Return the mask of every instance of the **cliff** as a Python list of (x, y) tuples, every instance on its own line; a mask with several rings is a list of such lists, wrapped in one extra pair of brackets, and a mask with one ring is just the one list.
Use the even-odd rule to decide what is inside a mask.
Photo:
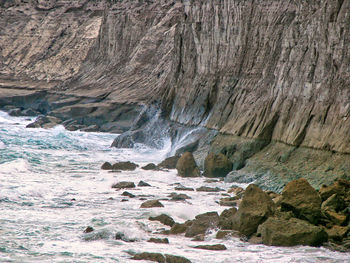
[(0, 12), (0, 74), (3, 89), (17, 87), (46, 90), (51, 94), (60, 94), (66, 99), (72, 96), (96, 99), (93, 104), (82, 103), (80, 98), (71, 103), (49, 108), (57, 115), (66, 118), (72, 114), (72, 108), (85, 109), (84, 114), (95, 115), (88, 124), (106, 115), (114, 115), (103, 120), (116, 123), (124, 120), (122, 131), (130, 128), (146, 104), (160, 107), (163, 118), (188, 126), (203, 126), (233, 137), (231, 144), (241, 141), (264, 141), (245, 155), (246, 160), (267, 145), (286, 145), (292, 149), (308, 148), (321, 150), (326, 153), (350, 153), (349, 131), (350, 127), (350, 32), (350, 2), (342, 0), (303, 1), (295, 0), (216, 0), (210, 1), (192, 0), (174, 1), (170, 0), (152, 1), (25, 1), (13, 1), (2, 1)]

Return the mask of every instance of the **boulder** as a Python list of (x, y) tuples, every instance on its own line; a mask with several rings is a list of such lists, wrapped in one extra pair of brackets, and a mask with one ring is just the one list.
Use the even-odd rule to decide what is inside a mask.
[(202, 187), (196, 188), (196, 191), (203, 192), (218, 192), (223, 191), (225, 190), (217, 187), (213, 188), (214, 187), (200, 186)]
[(132, 258), (134, 260), (146, 260), (161, 263), (166, 263), (165, 258), (162, 254), (158, 253), (142, 252), (144, 253), (139, 253), (135, 254)]
[(123, 182), (119, 182), (112, 185), (112, 188), (122, 189), (129, 188), (135, 188), (135, 184), (133, 182), (121, 181)]
[(221, 229), (228, 230), (232, 230), (233, 228), (233, 217), (237, 212), (237, 208), (233, 207), (234, 208), (226, 209), (220, 214), (219, 219), (218, 225)]
[(296, 217), (301, 219), (306, 220), (313, 224), (317, 223), (321, 215), (321, 198), (315, 189), (310, 185), (306, 179), (302, 178), (290, 182), (285, 186), (282, 192), (281, 209), (283, 211), (292, 211)]
[(141, 180), (138, 184), (139, 187), (150, 187), (151, 185)]
[(157, 200), (149, 200), (141, 204), (140, 208), (147, 208), (160, 207), (164, 207), (164, 205), (160, 202)]
[(166, 263), (191, 263), (191, 261), (184, 257), (172, 255), (166, 254), (165, 253)]
[(134, 171), (132, 170), (135, 170), (138, 166), (138, 165), (129, 161), (125, 162), (120, 162), (113, 164), (112, 169), (115, 170)]
[(102, 164), (101, 169), (104, 170), (112, 170), (112, 166), (111, 163), (107, 162), (106, 162)]
[(233, 217), (232, 222), (232, 228), (239, 231), (243, 235), (248, 237), (255, 233), (259, 225), (265, 221), (269, 216), (273, 215), (275, 209), (275, 205), (269, 196), (257, 186), (252, 184), (247, 187), (242, 201), (237, 212)]
[(170, 193), (172, 194), (168, 195), (168, 197), (171, 197), (171, 201), (183, 201), (187, 199), (191, 199), (191, 197), (185, 194)]
[(204, 176), (209, 177), (225, 177), (232, 169), (233, 164), (232, 163), (224, 154), (220, 153), (219, 154), (209, 153), (207, 157), (205, 158), (204, 167)]
[(306, 221), (295, 218), (286, 219), (275, 217), (270, 217), (262, 224), (258, 228), (258, 233), (262, 238), (263, 244), (267, 245), (280, 246), (294, 246), (298, 245), (319, 246), (326, 242), (328, 238), (327, 234), (322, 227), (318, 227), (313, 225)]
[(349, 227), (345, 226), (338, 226), (336, 225), (329, 229), (325, 229), (325, 230), (327, 233), (329, 238), (334, 240), (336, 241), (340, 241), (346, 236), (349, 231)]
[(186, 231), (185, 236), (188, 237), (193, 237), (199, 234), (205, 234), (208, 228), (215, 228), (218, 224), (219, 220), (219, 216), (217, 212), (206, 212), (208, 213), (201, 214), (196, 216), (194, 220), (192, 221), (192, 225), (187, 228)]
[(158, 221), (165, 225), (167, 225), (171, 227), (175, 224), (175, 221), (169, 216), (165, 214), (161, 214), (161, 215), (154, 217), (149, 217), (149, 220), (152, 221)]
[(182, 224), (176, 223), (172, 226), (172, 227), (169, 232), (169, 234), (180, 234), (185, 233), (187, 229), (192, 223), (193, 222), (189, 221)]
[(136, 196), (133, 194), (129, 192), (125, 191), (122, 193), (122, 196), (126, 196), (131, 198), (135, 198)]
[(159, 168), (174, 169), (175, 169), (178, 161), (180, 157), (178, 156), (171, 156), (173, 157), (169, 157), (164, 160), (160, 163), (158, 165)]
[(326, 200), (322, 203), (321, 208), (322, 211), (329, 210), (337, 212), (343, 210), (345, 207), (345, 203), (343, 199), (340, 195), (336, 194), (334, 194), (331, 196)]
[(59, 119), (55, 117), (51, 116), (46, 116), (40, 115), (42, 116), (38, 116), (38, 117), (34, 122), (27, 125), (26, 128), (51, 128), (61, 123), (62, 121)]
[(198, 249), (211, 250), (217, 250), (215, 251), (221, 250), (225, 250), (227, 249), (225, 245), (220, 244), (216, 244), (214, 245), (203, 245), (195, 246), (194, 248)]
[(147, 241), (151, 243), (164, 244), (169, 244), (169, 242), (168, 238), (162, 238), (164, 239), (158, 238), (151, 238)]
[(178, 175), (182, 177), (196, 177), (200, 176), (200, 172), (198, 167), (196, 163), (192, 154), (193, 153), (185, 152), (180, 158), (177, 163), (176, 168), (178, 172)]
[(174, 188), (176, 189), (174, 190), (179, 191), (194, 191), (194, 189), (189, 187), (185, 187), (185, 186), (180, 185)]
[(88, 226), (84, 231), (84, 233), (89, 233), (94, 231), (94, 228), (90, 226)]
[(141, 169), (146, 170), (157, 170), (158, 169), (156, 165), (154, 163), (150, 163), (145, 166), (141, 167)]

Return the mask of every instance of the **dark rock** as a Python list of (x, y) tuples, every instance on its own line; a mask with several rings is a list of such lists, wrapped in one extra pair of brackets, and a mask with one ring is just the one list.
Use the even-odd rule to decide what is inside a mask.
[(192, 154), (193, 153), (185, 152), (180, 158), (177, 163), (176, 168), (178, 172), (178, 175), (182, 177), (196, 177), (200, 176), (200, 172), (198, 167), (196, 163)]
[(349, 228), (348, 226), (340, 226), (336, 225), (329, 229), (325, 228), (325, 230), (328, 235), (329, 239), (332, 239), (336, 241), (340, 241), (348, 234), (350, 229)]
[(203, 245), (195, 246), (194, 248), (198, 249), (211, 250), (217, 250), (215, 251), (221, 250), (225, 250), (227, 249), (225, 245), (220, 244), (216, 244), (214, 245)]
[(137, 239), (127, 237), (123, 232), (117, 232), (115, 236), (116, 241), (117, 240), (121, 240), (125, 242), (135, 242), (136, 240)]
[(232, 225), (234, 230), (238, 230), (242, 234), (248, 237), (255, 233), (259, 225), (265, 221), (269, 216), (273, 215), (275, 209), (275, 205), (269, 196), (263, 191), (255, 185), (252, 184), (247, 187), (242, 201), (237, 212), (233, 217)]
[(219, 219), (218, 226), (222, 229), (228, 230), (232, 230), (233, 228), (233, 216), (237, 213), (237, 209), (233, 207), (234, 208), (226, 209), (220, 214)]
[(218, 239), (225, 239), (233, 237), (237, 237), (237, 238), (239, 237), (239, 233), (238, 231), (230, 230), (221, 230), (217, 232), (216, 237)]
[(165, 225), (167, 225), (171, 227), (175, 224), (175, 221), (169, 216), (165, 214), (161, 214), (161, 215), (154, 217), (149, 217), (149, 220), (154, 221), (158, 221)]
[(322, 211), (329, 210), (333, 211), (338, 212), (344, 209), (345, 207), (345, 203), (342, 197), (337, 194), (334, 194), (331, 196), (326, 200), (322, 203), (321, 208)]
[(129, 192), (125, 191), (122, 193), (122, 196), (127, 196), (131, 198), (137, 197), (135, 195)]
[(215, 228), (218, 224), (219, 220), (219, 216), (217, 212), (209, 212), (207, 213), (201, 214), (196, 216), (191, 225), (186, 230), (185, 236), (188, 237), (193, 237), (199, 234), (205, 234), (208, 229), (211, 228)]
[(175, 169), (178, 161), (180, 157), (178, 156), (171, 156), (173, 157), (169, 157), (164, 160), (159, 164), (158, 163), (158, 167), (162, 168), (171, 169)]
[(120, 170), (131, 171), (135, 170), (138, 166), (138, 165), (129, 161), (125, 162), (120, 162), (113, 164), (112, 169), (115, 170)]
[(112, 170), (112, 166), (111, 163), (107, 162), (105, 162), (101, 167), (101, 169), (106, 170)]
[(205, 234), (199, 234), (195, 236), (190, 240), (193, 241), (199, 241), (200, 242), (205, 240)]
[(167, 263), (191, 263), (191, 261), (184, 257), (171, 255), (167, 254), (165, 254), (166, 262)]
[(135, 184), (133, 182), (121, 181), (123, 182), (119, 182), (112, 185), (112, 188), (122, 189), (127, 188), (135, 188)]
[(147, 208), (160, 207), (164, 207), (164, 205), (160, 202), (157, 200), (149, 200), (141, 204), (140, 208)]
[(171, 197), (171, 200), (174, 201), (182, 201), (187, 199), (191, 199), (191, 197), (185, 194), (170, 193), (172, 194), (168, 195), (168, 197)]
[(262, 240), (265, 245), (282, 246), (293, 246), (300, 245), (319, 246), (326, 242), (328, 238), (327, 234), (322, 227), (319, 227), (312, 225), (306, 221), (295, 218), (291, 218), (287, 220), (282, 218), (270, 217), (264, 223), (259, 226), (258, 231), (262, 238)]
[(139, 187), (147, 187), (151, 186), (151, 185), (143, 181), (140, 181), (138, 184)]
[(168, 238), (162, 238), (164, 239), (158, 238), (150, 238), (148, 241), (148, 242), (160, 244), (169, 244), (169, 242)]
[(158, 253), (142, 252), (144, 253), (139, 253), (135, 254), (132, 258), (134, 260), (147, 260), (160, 263), (166, 263), (165, 258), (162, 254)]
[(61, 120), (55, 117), (51, 116), (46, 116), (40, 115), (42, 116), (38, 116), (38, 117), (34, 122), (27, 125), (26, 128), (51, 128), (61, 123)]
[(199, 140), (197, 140), (181, 147), (176, 150), (175, 155), (178, 156), (186, 152), (190, 152), (192, 153), (197, 149), (199, 144)]
[(95, 230), (94, 229), (94, 228), (90, 226), (88, 226), (84, 231), (84, 233), (89, 233)]
[(13, 117), (20, 116), (22, 115), (22, 110), (19, 108), (14, 108), (16, 109), (12, 109), (8, 111), (8, 114), (11, 116), (15, 116)]
[(282, 193), (281, 208), (282, 211), (292, 211), (295, 215), (298, 218), (306, 220), (313, 224), (317, 223), (321, 215), (321, 198), (315, 189), (311, 187), (307, 180), (302, 178), (290, 182), (285, 186)]
[(194, 191), (194, 189), (189, 187), (186, 187), (181, 185), (176, 187), (175, 186), (175, 190), (180, 191)]
[(204, 176), (209, 177), (225, 177), (232, 169), (233, 165), (232, 163), (224, 154), (220, 153), (219, 154), (209, 153), (205, 160), (204, 167)]
[(249, 238), (248, 241), (249, 243), (254, 244), (263, 244), (262, 237), (260, 236), (258, 236), (255, 234)]
[(141, 167), (141, 169), (146, 170), (158, 170), (157, 166), (155, 164), (151, 163), (150, 163), (145, 166)]
[(180, 234), (185, 233), (187, 229), (192, 223), (193, 222), (186, 222), (182, 224), (176, 223), (173, 225), (169, 232), (171, 234)]
[(213, 188), (213, 187), (202, 186), (198, 188), (197, 187), (196, 191), (203, 192), (218, 192), (223, 191), (225, 190), (217, 187)]
[(330, 210), (325, 210), (327, 211), (323, 211), (323, 212), (330, 221), (337, 225), (341, 225), (339, 226), (345, 225), (346, 221), (347, 223), (348, 216), (344, 214), (335, 212)]
[(40, 113), (39, 112), (32, 109), (33, 108), (29, 108), (24, 110), (20, 113), (24, 116), (32, 116), (30, 117), (38, 116)]

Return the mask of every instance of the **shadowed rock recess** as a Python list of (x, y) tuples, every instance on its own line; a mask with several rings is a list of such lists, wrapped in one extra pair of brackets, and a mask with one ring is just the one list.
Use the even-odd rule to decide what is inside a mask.
[[(247, 173), (255, 173), (260, 187), (281, 190), (285, 183), (302, 175), (317, 189), (323, 183), (330, 184), (337, 176), (349, 177), (350, 81), (350, 2), (327, 0), (315, 1), (275, 0), (253, 1), (224, 0), (202, 1), (198, 0), (124, 1), (66, 1), (60, 0), (38, 1), (4, 0), (0, 4), (0, 107), (9, 110), (16, 108), (23, 110), (30, 108), (39, 113), (61, 119), (66, 128), (106, 131), (119, 133), (128, 131), (131, 136), (113, 144), (119, 146), (129, 146), (149, 138), (149, 132), (158, 140), (162, 136), (174, 136), (182, 128), (199, 126), (219, 132), (208, 148), (192, 139), (194, 156), (202, 162), (205, 157), (200, 151), (223, 153), (233, 162), (233, 167)], [(159, 132), (148, 128), (150, 121)]]

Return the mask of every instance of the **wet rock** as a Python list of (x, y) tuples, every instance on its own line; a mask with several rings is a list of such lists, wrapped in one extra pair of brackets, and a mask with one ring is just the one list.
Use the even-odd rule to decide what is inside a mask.
[(200, 242), (205, 240), (205, 234), (199, 234), (195, 236), (191, 239), (191, 241), (195, 241)]
[(221, 229), (228, 230), (232, 230), (233, 228), (233, 218), (234, 216), (237, 212), (237, 208), (233, 207), (234, 208), (226, 209), (220, 214), (219, 219), (218, 225)]
[(19, 108), (14, 108), (16, 109), (12, 109), (8, 111), (8, 114), (11, 116), (15, 116), (13, 117), (20, 116), (22, 115), (22, 110)]
[(176, 223), (172, 226), (172, 227), (169, 232), (169, 234), (180, 234), (185, 233), (187, 229), (192, 223), (193, 222), (189, 221), (182, 224)]
[(131, 198), (135, 198), (136, 196), (133, 194), (129, 192), (125, 191), (122, 193), (122, 196), (126, 196)]
[(169, 216), (165, 214), (161, 214), (161, 215), (154, 217), (149, 217), (149, 220), (152, 221), (158, 221), (165, 225), (167, 225), (171, 227), (175, 224), (175, 221)]
[(219, 202), (220, 206), (228, 206), (233, 207), (237, 206), (238, 203), (236, 198), (234, 197), (230, 197), (226, 198), (221, 198)]
[(254, 244), (263, 244), (262, 238), (261, 236), (257, 236), (257, 234), (253, 234), (248, 240), (249, 243)]
[(177, 163), (176, 168), (178, 172), (178, 175), (182, 177), (198, 177), (200, 176), (200, 172), (198, 167), (196, 163), (192, 154), (193, 153), (185, 152), (180, 158)]
[(162, 238), (164, 239), (160, 238), (151, 238), (147, 241), (151, 243), (164, 244), (169, 244), (169, 242), (168, 238)]
[(237, 238), (239, 237), (239, 233), (238, 231), (230, 230), (221, 230), (217, 232), (216, 237), (218, 239), (227, 239), (233, 237), (237, 237)]
[(102, 164), (101, 169), (104, 170), (112, 170), (112, 166), (111, 163), (107, 162), (106, 162)]
[(129, 188), (135, 188), (135, 184), (133, 182), (123, 181), (121, 182), (119, 182), (112, 185), (112, 188), (122, 189)]
[(282, 193), (281, 208), (282, 211), (292, 211), (297, 218), (304, 219), (308, 221), (313, 224), (317, 223), (321, 215), (321, 198), (315, 189), (311, 187), (307, 180), (302, 178), (290, 182), (285, 186)]
[(164, 160), (159, 164), (158, 163), (158, 167), (162, 168), (171, 169), (175, 169), (178, 161), (180, 157), (178, 156), (171, 156), (173, 157), (169, 157)]
[(95, 132), (99, 131), (99, 126), (97, 125), (91, 125), (84, 128), (79, 129), (84, 132)]
[(343, 199), (338, 194), (334, 194), (331, 196), (326, 200), (322, 203), (321, 208), (322, 211), (329, 210), (337, 212), (343, 210), (345, 207), (345, 203)]
[(191, 261), (184, 257), (171, 255), (167, 254), (165, 254), (166, 262), (167, 263), (191, 263)]
[(232, 187), (228, 190), (228, 193), (231, 193), (239, 197), (242, 197), (244, 193), (245, 190), (241, 187), (236, 186)]
[(181, 185), (174, 188), (176, 189), (174, 190), (179, 191), (194, 191), (194, 189), (189, 187), (186, 187)]
[(218, 187), (213, 188), (213, 187), (202, 186), (198, 188), (196, 188), (196, 191), (203, 192), (216, 192), (225, 191), (225, 190)]
[(95, 230), (94, 229), (94, 228), (90, 226), (88, 226), (84, 231), (84, 233), (89, 233)]
[(150, 163), (142, 167), (141, 168), (141, 169), (146, 170), (158, 170), (157, 166), (153, 163)]
[(121, 232), (117, 232), (115, 236), (116, 241), (117, 240), (121, 240), (125, 242), (134, 242), (137, 240), (134, 238), (129, 238), (129, 237), (124, 234), (126, 233)]
[(32, 109), (33, 108), (29, 108), (24, 110), (21, 112), (22, 117), (23, 116), (30, 116), (32, 117), (37, 116), (41, 113), (37, 111)]
[(165, 258), (162, 254), (158, 253), (142, 252), (144, 253), (139, 253), (135, 254), (132, 258), (134, 260), (147, 260), (160, 263), (166, 263)]
[(51, 116), (44, 116), (42, 115), (38, 117), (34, 122), (27, 125), (26, 128), (51, 128), (61, 123), (61, 120), (55, 117)]
[(126, 199), (122, 199), (121, 202), (128, 202), (130, 200)]
[(186, 230), (185, 236), (188, 237), (193, 237), (199, 234), (205, 234), (208, 229), (211, 228), (215, 228), (218, 224), (219, 220), (219, 216), (217, 212), (206, 212), (208, 213), (201, 214), (196, 216), (191, 225)]
[(329, 210), (325, 210), (324, 213), (330, 221), (337, 225), (345, 225), (346, 221), (347, 223), (348, 216), (344, 214), (340, 213), (336, 213), (336, 212)]
[(112, 169), (115, 170), (134, 171), (132, 170), (135, 170), (138, 166), (138, 165), (129, 161), (125, 162), (120, 162), (113, 164)]
[(238, 230), (242, 234), (248, 237), (255, 233), (259, 225), (265, 221), (269, 216), (273, 215), (275, 209), (275, 205), (269, 196), (263, 191), (255, 185), (252, 184), (247, 187), (242, 201), (237, 212), (233, 217), (232, 225), (234, 230)]
[(143, 181), (140, 181), (138, 184), (139, 187), (150, 187), (151, 185)]
[(108, 239), (113, 234), (107, 229), (103, 229), (96, 231), (96, 230), (89, 233), (86, 233), (83, 238), (86, 241), (92, 241), (104, 239)]
[(328, 238), (327, 234), (322, 227), (319, 227), (312, 225), (306, 221), (295, 218), (285, 219), (274, 217), (269, 217), (264, 223), (259, 226), (258, 231), (262, 238), (262, 240), (265, 245), (282, 246), (293, 246), (300, 245), (319, 246), (326, 242)]
[(191, 199), (191, 197), (185, 194), (170, 193), (172, 194), (168, 195), (168, 197), (171, 197), (171, 200), (174, 201), (182, 201), (187, 199)]
[(209, 153), (205, 160), (204, 165), (204, 176), (209, 177), (225, 177), (232, 169), (233, 165), (232, 163), (224, 154), (220, 153), (219, 154)]
[(198, 249), (211, 250), (219, 251), (220, 250), (225, 250), (227, 249), (225, 245), (220, 244), (217, 244), (213, 245), (203, 245), (195, 246), (194, 248)]
[(147, 208), (160, 207), (164, 207), (164, 205), (160, 202), (157, 200), (149, 200), (141, 204), (140, 208)]
[(329, 229), (325, 228), (325, 230), (328, 235), (329, 239), (332, 239), (336, 241), (341, 241), (345, 236), (346, 238), (347, 233), (349, 233), (349, 229), (350, 230), (348, 226), (342, 226), (334, 225), (333, 227)]

